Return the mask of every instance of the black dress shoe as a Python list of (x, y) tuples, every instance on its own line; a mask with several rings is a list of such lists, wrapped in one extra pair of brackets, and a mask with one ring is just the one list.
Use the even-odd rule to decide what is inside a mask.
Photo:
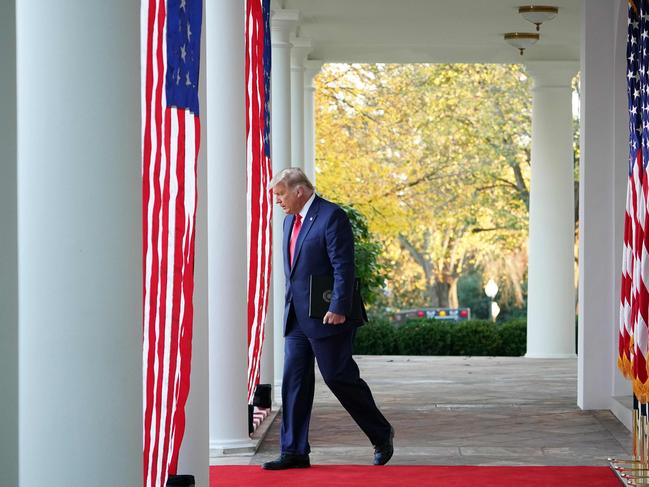
[(386, 443), (380, 445), (376, 445), (375, 448), (374, 459), (373, 464), (379, 466), (384, 465), (392, 458), (394, 451), (393, 442), (394, 434), (394, 430), (391, 426), (389, 438)]
[(306, 468), (310, 467), (309, 455), (281, 454), (280, 457), (275, 460), (267, 462), (262, 465), (262, 469), (275, 470), (281, 470), (295, 468)]

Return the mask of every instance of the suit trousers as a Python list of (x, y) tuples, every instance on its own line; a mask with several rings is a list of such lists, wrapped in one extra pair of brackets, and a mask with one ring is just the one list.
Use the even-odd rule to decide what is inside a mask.
[(315, 387), (314, 360), (317, 359), (319, 369), (326, 384), (342, 405), (374, 445), (384, 444), (390, 437), (391, 426), (377, 407), (367, 384), (360, 376), (358, 367), (352, 356), (352, 344), (355, 330), (350, 330), (328, 337), (313, 339), (307, 337), (300, 328), (291, 305), (291, 310), (287, 324), (287, 333), (285, 337), (285, 349), (282, 391), (283, 409), (281, 431), (281, 452), (291, 454), (308, 454), (310, 450), (308, 439), (308, 433)]

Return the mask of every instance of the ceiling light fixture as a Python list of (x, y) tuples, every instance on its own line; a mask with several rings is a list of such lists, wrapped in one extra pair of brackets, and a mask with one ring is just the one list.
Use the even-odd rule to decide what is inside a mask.
[(533, 45), (540, 39), (540, 35), (536, 33), (526, 33), (513, 32), (504, 34), (504, 39), (507, 43), (516, 48), (519, 49), (521, 55), (523, 55), (525, 49), (526, 49)]
[(536, 25), (536, 30), (540, 32), (540, 25), (544, 22), (551, 20), (558, 14), (558, 8), (553, 6), (529, 5), (531, 6), (523, 6), (519, 7), (518, 11), (526, 20)]

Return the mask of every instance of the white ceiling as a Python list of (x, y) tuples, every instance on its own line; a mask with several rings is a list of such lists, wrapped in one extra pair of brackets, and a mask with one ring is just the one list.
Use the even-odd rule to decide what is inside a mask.
[(541, 27), (541, 40), (521, 57), (517, 50), (503, 42), (503, 33), (512, 31), (535, 32), (535, 26), (518, 15), (517, 6), (530, 5), (527, 1), (505, 0), (280, 0), (272, 6), (299, 10), (302, 17), (298, 35), (312, 40), (314, 48), (308, 58), (331, 62), (368, 62), (405, 63), (412, 62), (433, 63), (442, 62), (517, 63), (523, 61), (550, 60), (578, 61), (580, 52), (581, 28), (581, 0), (541, 0), (537, 4), (559, 6), (559, 16)]

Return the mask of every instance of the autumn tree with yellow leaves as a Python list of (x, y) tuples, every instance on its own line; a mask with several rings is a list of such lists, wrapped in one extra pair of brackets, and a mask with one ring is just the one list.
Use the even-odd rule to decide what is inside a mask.
[(389, 269), (386, 304), (396, 306), (421, 305), (458, 307), (457, 281), (466, 270), (478, 268), (499, 279), (505, 292), (522, 304), (527, 261), (526, 250), (529, 195), (531, 116), (531, 82), (521, 65), (414, 64), (330, 65), (325, 66), (316, 80), (316, 181), (318, 191), (332, 200), (351, 205), (367, 217), (370, 229), (384, 244), (382, 259)]

